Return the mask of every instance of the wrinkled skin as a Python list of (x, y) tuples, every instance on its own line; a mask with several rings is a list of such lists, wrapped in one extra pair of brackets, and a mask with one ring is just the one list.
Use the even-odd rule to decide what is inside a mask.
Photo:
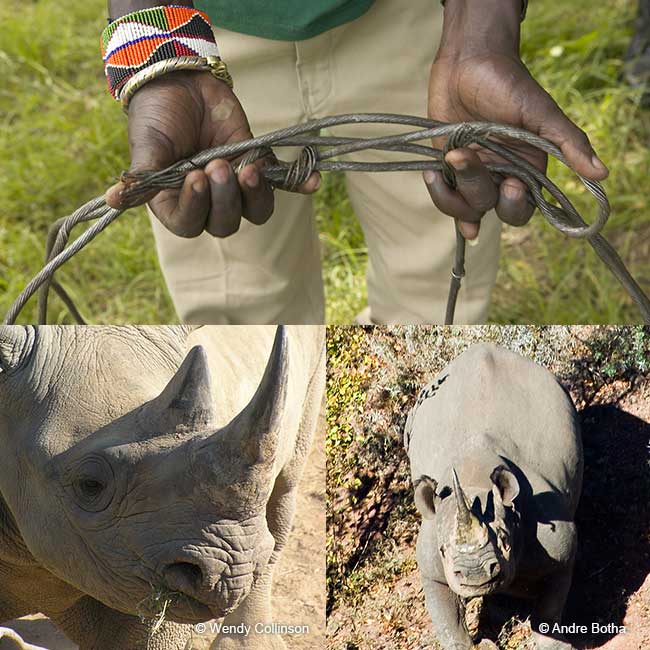
[[(406, 423), (405, 438), (414, 486), (415, 504), (423, 518), (417, 542), (417, 558), (428, 608), (441, 646), (451, 650), (471, 650), (473, 643), (464, 625), (464, 603), (471, 598), (484, 596), (489, 607), (490, 595), (503, 594), (529, 601), (534, 640), (540, 650), (571, 650), (571, 645), (558, 636), (540, 634), (538, 624), (560, 622), (571, 581), (577, 538), (573, 520), (582, 485), (582, 448), (575, 409), (570, 399), (551, 373), (518, 355), (495, 346), (482, 344), (471, 348), (457, 358), (422, 391)], [(490, 641), (483, 639), (480, 648), (494, 647)]]
[[(270, 600), (272, 571), (290, 529), (298, 481), (316, 421), (323, 387), (323, 328), (277, 329), (271, 327), (182, 329), (178, 328), (48, 328), (0, 328), (0, 444), (5, 452), (0, 460), (0, 621), (40, 611), (51, 617), (82, 649), (182, 650), (191, 634), (190, 624), (217, 618), (227, 624), (273, 622)], [(280, 637), (250, 637), (218, 638), (216, 648), (256, 649), (285, 647)], [(154, 636), (150, 634), (151, 620), (167, 600), (166, 622)]]

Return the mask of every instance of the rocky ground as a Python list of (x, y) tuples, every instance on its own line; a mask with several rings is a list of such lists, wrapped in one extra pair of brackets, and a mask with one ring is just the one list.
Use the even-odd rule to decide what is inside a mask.
[[(324, 443), (324, 414), (319, 434), (313, 446), (302, 480), (293, 532), (276, 572), (274, 587), (274, 607), (277, 623), (308, 625), (310, 634), (285, 638), (289, 650), (320, 650), (324, 649), (325, 621), (325, 561), (323, 553), (325, 534), (325, 511), (324, 496), (325, 466)], [(25, 641), (48, 650), (78, 650), (76, 645), (72, 643), (45, 618), (40, 615), (8, 623), (9, 627), (17, 631)], [(206, 634), (193, 640), (192, 650), (208, 650), (212, 637)], [(17, 650), (15, 645), (0, 641), (0, 650)]]
[[(577, 649), (646, 650), (650, 647), (650, 470), (647, 459), (650, 436), (650, 330), (575, 328), (480, 327), (467, 330), (396, 328), (387, 332), (369, 329), (360, 335), (343, 330), (330, 333), (330, 364), (328, 378), (328, 650), (440, 650), (424, 606), (414, 549), (418, 525), (401, 437), (404, 422), (418, 389), (472, 342), (489, 339), (523, 354), (552, 369), (570, 391), (580, 413), (585, 451), (584, 489), (577, 517), (581, 546), (563, 623), (589, 626), (590, 632), (569, 637)], [(482, 625), (481, 634), (498, 642), (502, 650), (533, 650), (525, 612), (512, 611), (513, 617), (501, 630)], [(480, 616), (479, 602), (467, 621), (475, 628)], [(602, 626), (597, 633), (591, 633), (592, 622)]]

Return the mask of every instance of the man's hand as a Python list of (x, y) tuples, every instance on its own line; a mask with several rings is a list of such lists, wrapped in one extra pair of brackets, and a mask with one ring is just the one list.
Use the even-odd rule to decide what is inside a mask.
[[(486, 121), (503, 123), (526, 129), (556, 144), (576, 172), (593, 181), (607, 178), (608, 170), (598, 158), (586, 135), (566, 117), (552, 98), (532, 77), (519, 58), (519, 18), (521, 9), (520, 0), (446, 0), (442, 41), (431, 71), (429, 90), (429, 117), (445, 122)], [(526, 200), (526, 185), (517, 178), (506, 178), (498, 185), (493, 181), (484, 163), (495, 159), (495, 155), (482, 149), (464, 148), (450, 151), (445, 159), (455, 170), (457, 190), (447, 187), (440, 172), (425, 172), (424, 177), (433, 201), (441, 211), (458, 219), (461, 232), (469, 239), (477, 238), (482, 216), (493, 207), (504, 222), (521, 226), (531, 218), (534, 208)], [(546, 155), (535, 148), (510, 140), (507, 145), (542, 171), (546, 170)]]
[[(150, 82), (136, 93), (129, 104), (129, 137), (132, 172), (160, 170), (180, 160), (188, 158), (205, 149), (253, 138), (246, 116), (238, 100), (228, 85), (204, 72), (174, 72)], [(216, 237), (227, 237), (239, 229), (242, 217), (255, 224), (266, 223), (273, 211), (273, 190), (261, 173), (267, 161), (261, 160), (244, 167), (237, 176), (227, 160), (213, 160), (202, 170), (191, 171), (186, 177), (182, 188), (165, 190), (152, 194), (149, 204), (155, 215), (168, 230), (182, 237), (195, 237), (206, 231)], [(106, 193), (106, 202), (113, 207), (120, 208), (123, 185), (119, 183)], [(297, 190), (306, 193), (314, 192), (320, 184), (320, 177), (316, 172)]]

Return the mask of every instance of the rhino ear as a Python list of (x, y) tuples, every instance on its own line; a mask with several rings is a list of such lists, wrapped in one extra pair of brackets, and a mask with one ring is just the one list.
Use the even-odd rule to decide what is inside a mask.
[(148, 415), (165, 430), (174, 429), (181, 427), (194, 430), (207, 428), (213, 423), (215, 416), (213, 400), (212, 383), (208, 363), (207, 355), (204, 348), (200, 346), (196, 346), (189, 352), (178, 370), (160, 395), (147, 405)]
[(514, 506), (514, 500), (518, 495), (520, 491), (520, 485), (514, 473), (509, 470), (504, 466), (497, 466), (493, 471), (490, 477), (495, 487), (495, 496), (499, 497), (504, 506), (509, 507)]
[(437, 487), (437, 482), (432, 478), (424, 475), (415, 481), (414, 486), (414, 499), (416, 507), (424, 519), (432, 519), (441, 501), (440, 496), (436, 493)]
[(0, 374), (10, 374), (16, 371), (25, 364), (30, 357), (33, 349), (35, 335), (33, 327), (9, 326), (4, 325), (0, 327)]

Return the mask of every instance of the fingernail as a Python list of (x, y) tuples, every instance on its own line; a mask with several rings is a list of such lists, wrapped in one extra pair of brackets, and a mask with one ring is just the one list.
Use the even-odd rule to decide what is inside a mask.
[(424, 170), (423, 176), (425, 183), (429, 185), (433, 184), (435, 180), (435, 175), (434, 171), (430, 170), (426, 170), (425, 172)]
[(477, 237), (473, 239), (469, 239), (467, 240), (467, 244), (472, 247), (474, 247), (478, 246), (479, 242), (479, 239), (480, 235), (477, 235)]
[(315, 192), (320, 186), (322, 182), (323, 178), (319, 173), (316, 177), (310, 176), (305, 182), (302, 187), (304, 192)]
[(512, 201), (518, 201), (524, 198), (524, 191), (519, 187), (507, 184), (503, 184), (503, 193), (506, 198)]
[(246, 181), (246, 185), (251, 188), (256, 188), (259, 184), (259, 174), (255, 168), (250, 173)]
[(226, 184), (229, 178), (229, 168), (225, 165), (219, 165), (217, 169), (212, 172), (211, 176), (214, 181), (219, 184)]
[(205, 189), (205, 182), (202, 180), (198, 180), (193, 183), (191, 187), (192, 187), (192, 191), (197, 194), (198, 194), (202, 193)]
[(591, 159), (592, 166), (600, 171), (604, 172), (608, 172), (609, 170), (596, 154), (594, 154)]
[(456, 160), (446, 157), (446, 161), (457, 171), (461, 171), (465, 170), (468, 166), (467, 162), (464, 158), (456, 159)]

